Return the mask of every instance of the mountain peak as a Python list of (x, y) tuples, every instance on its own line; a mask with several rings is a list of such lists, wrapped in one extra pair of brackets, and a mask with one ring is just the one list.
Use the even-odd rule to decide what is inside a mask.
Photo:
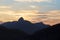
[(20, 17), (18, 21), (18, 23), (22, 23), (25, 22), (25, 21), (23, 17)]
[(18, 21), (23, 21), (25, 19), (22, 17), (20, 17)]

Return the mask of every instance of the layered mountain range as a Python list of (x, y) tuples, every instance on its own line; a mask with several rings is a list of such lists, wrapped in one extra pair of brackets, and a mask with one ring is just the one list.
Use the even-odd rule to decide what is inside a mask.
[(4, 26), (9, 29), (17, 29), (22, 30), (27, 33), (30, 34), (32, 34), (36, 31), (41, 30), (45, 28), (46, 28), (50, 27), (42, 22), (36, 23), (32, 23), (26, 20), (25, 21), (23, 17), (21, 17), (18, 21), (8, 22), (1, 24)]

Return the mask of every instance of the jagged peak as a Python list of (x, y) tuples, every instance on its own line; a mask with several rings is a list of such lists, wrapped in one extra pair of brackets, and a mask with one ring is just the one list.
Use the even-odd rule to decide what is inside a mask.
[(19, 21), (23, 21), (24, 19), (25, 18), (21, 17), (17, 20)]

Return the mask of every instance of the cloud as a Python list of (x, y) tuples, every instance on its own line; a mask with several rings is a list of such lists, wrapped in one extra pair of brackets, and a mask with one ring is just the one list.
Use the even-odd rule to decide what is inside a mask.
[(13, 6), (0, 6), (0, 14), (10, 14), (14, 13), (12, 9), (11, 11), (12, 7)]
[(49, 19), (60, 19), (60, 10), (54, 10), (46, 12), (46, 14), (50, 14), (48, 15)]
[(33, 5), (31, 5), (28, 7), (35, 8), (37, 7)]
[[(53, 23), (52, 24), (60, 22), (59, 19), (60, 21), (60, 10), (53, 10), (46, 12), (42, 12), (44, 13), (37, 11), (39, 10), (16, 10), (16, 11), (9, 9), (12, 7), (6, 6), (2, 6), (4, 7), (0, 6), (0, 19), (1, 17), (0, 22), (1, 20), (4, 21), (16, 21), (17, 20), (21, 17), (23, 17), (25, 19), (30, 21), (34, 23), (42, 21), (46, 23), (51, 23), (49, 24)], [(33, 8), (34, 8), (34, 7), (33, 6)], [(1, 8), (2, 8), (2, 9), (1, 10)], [(37, 21), (37, 19), (38, 19), (38, 20)], [(53, 20), (54, 20), (54, 21), (53, 22)], [(57, 21), (59, 22), (56, 22)]]
[(35, 5), (29, 5), (29, 8), (32, 9), (37, 10), (41, 8), (43, 8)]
[(38, 11), (34, 10), (19, 10), (15, 11), (8, 9), (8, 10), (4, 8), (3, 10), (0, 10), (0, 22), (2, 19), (3, 22), (10, 21), (15, 21), (19, 19), (20, 17), (24, 17), (23, 18), (30, 21), (34, 18), (36, 18), (35, 15), (36, 17), (36, 12)]
[(1, 21), (5, 22), (11, 20), (9, 21), (15, 20), (14, 16), (12, 16), (14, 12), (14, 11), (11, 10), (12, 7), (10, 6), (0, 6), (0, 21)]
[(12, 8), (12, 6), (0, 6), (0, 8)]
[(15, 0), (13, 1), (22, 2), (51, 2), (53, 0)]
[(13, 17), (15, 16), (10, 15), (9, 12), (0, 11), (0, 21), (5, 22), (14, 20), (17, 19)]
[[(32, 22), (36, 23), (34, 22), (40, 22), (41, 21), (45, 23), (46, 24), (54, 25), (55, 24), (60, 23), (60, 10), (51, 10), (51, 11), (40, 13), (42, 12), (38, 13), (35, 14), (37, 14), (35, 19), (34, 17), (32, 20)], [(38, 20), (37, 21), (37, 19), (38, 19)]]
[(44, 13), (49, 15), (45, 15), (47, 16), (47, 20), (43, 21), (44, 23), (52, 25), (59, 23), (60, 23), (60, 10), (52, 10)]

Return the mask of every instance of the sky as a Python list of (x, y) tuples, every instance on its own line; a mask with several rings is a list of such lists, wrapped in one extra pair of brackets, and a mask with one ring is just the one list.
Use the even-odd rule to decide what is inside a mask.
[(51, 24), (56, 23), (60, 23), (60, 7), (59, 3), (60, 5), (60, 0), (0, 0), (0, 21), (4, 22), (11, 21), (15, 21), (19, 19), (21, 17), (22, 17), (26, 20), (28, 20), (34, 23), (38, 22), (42, 22), (41, 21), (45, 23)]

